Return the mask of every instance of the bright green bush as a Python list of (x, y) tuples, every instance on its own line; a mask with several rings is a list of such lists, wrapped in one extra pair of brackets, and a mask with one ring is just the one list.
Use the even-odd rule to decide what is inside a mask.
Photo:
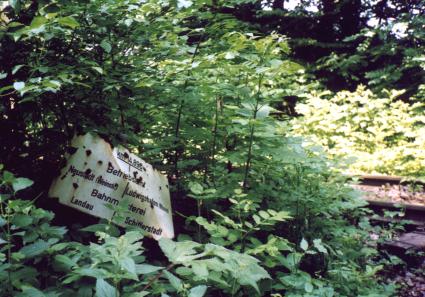
[(425, 105), (421, 103), (410, 104), (396, 99), (400, 92), (396, 91), (386, 92), (386, 96), (379, 97), (361, 85), (355, 92), (342, 91), (332, 96), (327, 92), (319, 93), (312, 93), (303, 104), (298, 104), (297, 109), (303, 116), (294, 120), (293, 132), (309, 137), (312, 143), (324, 146), (329, 154), (335, 157), (353, 157), (354, 161), (349, 167), (351, 172), (360, 173), (376, 173), (407, 176), (425, 176)]

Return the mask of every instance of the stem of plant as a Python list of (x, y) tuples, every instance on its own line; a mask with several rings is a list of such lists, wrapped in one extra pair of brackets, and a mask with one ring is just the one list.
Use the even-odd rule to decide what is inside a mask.
[[(251, 124), (250, 135), (248, 151), (245, 169), (243, 184), (243, 188), (245, 191), (247, 187), (248, 175), (250, 170), (252, 158), (252, 150), (254, 135), (255, 129), (254, 124)], [(261, 91), (261, 87), (263, 76), (264, 75), (260, 75), (258, 80), (258, 84), (257, 89), (258, 87), (256, 98), (256, 104), (253, 113), (253, 120), (255, 121), (257, 117), (259, 102)]]
[[(162, 275), (164, 271), (163, 269), (160, 273), (159, 273), (146, 284), (144, 288), (143, 286), (142, 292), (144, 291), (153, 285), (153, 283), (157, 281)], [(176, 264), (172, 263), (166, 267), (165, 271), (168, 271), (172, 269)]]

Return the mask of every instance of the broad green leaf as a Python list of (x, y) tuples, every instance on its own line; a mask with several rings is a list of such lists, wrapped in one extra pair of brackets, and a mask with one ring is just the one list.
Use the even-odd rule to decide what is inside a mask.
[(198, 285), (200, 286), (193, 287), (189, 292), (189, 293), (188, 297), (202, 297), (206, 293), (207, 287), (208, 286), (202, 285)]
[(22, 292), (14, 296), (19, 297), (48, 297), (43, 292), (31, 286), (30, 286), (25, 285), (21, 287)]
[(107, 41), (106, 40), (102, 40), (102, 43), (101, 41), (100, 46), (106, 51), (104, 52), (110, 53), (112, 49), (112, 48), (111, 44)]
[(99, 279), (102, 279), (108, 276), (108, 272), (106, 270), (99, 268), (83, 267), (85, 268), (79, 268), (74, 271), (77, 274), (83, 276), (87, 276)]
[(182, 281), (174, 275), (168, 271), (165, 270), (164, 272), (164, 276), (168, 279), (170, 283), (176, 290), (176, 291), (180, 291), (182, 289), (182, 285), (183, 285)]
[(3, 174), (3, 181), (10, 184), (15, 180), (15, 176), (13, 175), (14, 174), (8, 171), (4, 171)]
[(12, 224), (18, 227), (25, 227), (29, 225), (33, 222), (33, 218), (29, 215), (21, 214), (16, 214), (12, 219)]
[(188, 262), (199, 257), (195, 248), (202, 246), (195, 242), (191, 241), (175, 242), (172, 240), (164, 238), (159, 239), (159, 245), (161, 249), (170, 261), (174, 263), (181, 263), (183, 264)]
[(13, 181), (12, 186), (15, 192), (17, 192), (26, 188), (30, 187), (33, 183), (33, 181), (27, 178), (17, 178)]
[(196, 195), (201, 195), (203, 192), (203, 187), (198, 183), (194, 182), (190, 182), (189, 185), (189, 187), (192, 193), (194, 193)]
[(70, 269), (69, 270), (77, 264), (67, 256), (65, 255), (56, 255), (54, 258), (56, 262), (66, 269)]
[(39, 16), (34, 17), (34, 18), (30, 24), (30, 29), (35, 30), (33, 29), (38, 29), (42, 26), (47, 23), (47, 19), (45, 17)]
[(96, 297), (117, 297), (119, 296), (117, 290), (107, 282), (103, 279), (99, 278), (96, 281)]
[(7, 77), (9, 75), (5, 72), (0, 72), (0, 79), (3, 79)]
[(133, 259), (129, 257), (125, 257), (125, 258), (119, 261), (120, 265), (123, 269), (128, 271), (131, 275), (132, 274), (136, 275), (136, 267), (135, 263)]
[(280, 259), (279, 259), (282, 264), (283, 265), (290, 270), (293, 271), (297, 268), (301, 260), (303, 255), (300, 253), (291, 253), (284, 257), (280, 257)]
[(274, 109), (267, 105), (263, 105), (265, 106), (261, 106), (259, 110), (257, 111), (256, 116), (258, 119), (262, 119), (267, 117), (268, 116), (269, 116), (271, 110), (273, 110)]
[(58, 19), (59, 24), (63, 25), (64, 26), (69, 27), (73, 29), (74, 29), (80, 25), (79, 22), (75, 20), (76, 19), (70, 16), (66, 16), (68, 17), (63, 17)]
[(310, 282), (306, 282), (304, 285), (304, 288), (307, 293), (309, 293), (313, 292), (314, 287), (313, 286)]
[(25, 255), (26, 258), (30, 258), (41, 254), (47, 250), (49, 246), (49, 243), (43, 240), (39, 240), (31, 244), (24, 246), (19, 252)]
[(314, 239), (313, 242), (314, 247), (320, 252), (327, 254), (327, 250), (322, 243), (321, 239)]
[(19, 13), (21, 9), (21, 0), (9, 0), (9, 4), (13, 9), (16, 13)]
[(205, 279), (208, 277), (208, 271), (206, 263), (202, 261), (193, 261), (192, 266), (191, 264), (194, 274), (199, 277)]
[(149, 274), (160, 270), (164, 268), (164, 267), (159, 266), (155, 266), (147, 264), (139, 264), (137, 265), (136, 266), (136, 273), (139, 274)]

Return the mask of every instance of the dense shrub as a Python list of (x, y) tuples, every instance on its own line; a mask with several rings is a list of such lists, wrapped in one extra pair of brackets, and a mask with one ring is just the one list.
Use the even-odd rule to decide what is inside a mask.
[(304, 116), (293, 121), (293, 131), (309, 138), (312, 143), (324, 146), (329, 154), (335, 157), (342, 157), (355, 159), (349, 167), (352, 172), (359, 173), (376, 173), (409, 176), (425, 176), (425, 119), (424, 114), (425, 106), (421, 103), (410, 104), (396, 99), (400, 92), (395, 91), (387, 92), (386, 96), (378, 97), (361, 85), (355, 92), (340, 92), (332, 96), (328, 93), (312, 93), (304, 103), (298, 105), (297, 110)]

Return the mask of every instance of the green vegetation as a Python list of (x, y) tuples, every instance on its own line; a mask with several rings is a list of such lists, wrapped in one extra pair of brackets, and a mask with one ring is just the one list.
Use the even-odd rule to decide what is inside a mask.
[(324, 146), (329, 154), (336, 157), (351, 157), (356, 159), (349, 167), (352, 173), (377, 173), (395, 175), (421, 177), (425, 177), (425, 120), (424, 113), (425, 107), (423, 103), (409, 104), (396, 99), (400, 92), (393, 91), (388, 93), (385, 97), (378, 97), (363, 87), (359, 87), (355, 92), (340, 92), (331, 98), (325, 93), (320, 94), (312, 93), (305, 103), (298, 106), (298, 111), (304, 116), (294, 121), (294, 131), (310, 138), (312, 143)]
[[(307, 146), (303, 138), (294, 135), (294, 131), (308, 136), (327, 146), (332, 154), (364, 156), (353, 169), (423, 176), (423, 57), (419, 47), (423, 42), (421, 8), (414, 3), (389, 7), (358, 5), (359, 1), (320, 1), (320, 10), (314, 13), (301, 6), (294, 10), (285, 9), (282, 1), (143, 1), (139, 0), (47, 1), (0, 1), (0, 167), (0, 296), (189, 296), (304, 296), (395, 296), (396, 287), (379, 278), (379, 271), (392, 262), (380, 257), (370, 233), (391, 235), (393, 231), (371, 226), (365, 217), (364, 203), (336, 169), (339, 165), (335, 160)], [(121, 143), (167, 175), (170, 180), (176, 239), (152, 242), (136, 229), (123, 230), (107, 221), (94, 222), (49, 198), (46, 193), (53, 178), (57, 176), (70, 140), (75, 133), (95, 132), (113, 144)], [(391, 32), (391, 15), (400, 11), (410, 30), (403, 39)], [(364, 25), (374, 11), (386, 25), (375, 29)], [(295, 101), (305, 101), (298, 108), (305, 116), (293, 120)], [(370, 166), (371, 160), (385, 156), (385, 162)], [(375, 93), (361, 87), (352, 92), (360, 82), (372, 89)], [(407, 89), (402, 93), (383, 89)], [(348, 141), (352, 145), (349, 152), (345, 146)]]

